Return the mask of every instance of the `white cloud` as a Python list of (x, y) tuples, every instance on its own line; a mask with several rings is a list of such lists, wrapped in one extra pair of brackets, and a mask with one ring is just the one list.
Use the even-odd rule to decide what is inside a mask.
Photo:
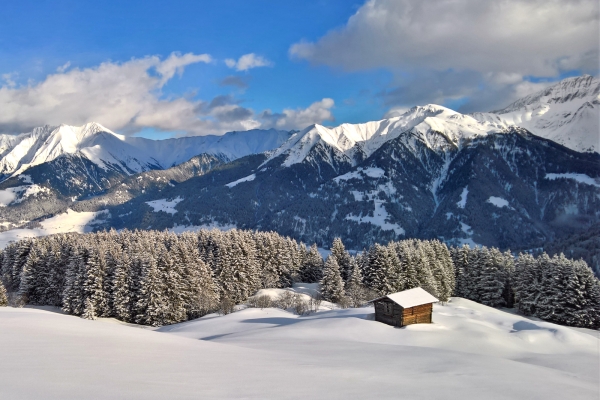
[(408, 107), (393, 107), (386, 112), (383, 117), (385, 119), (397, 117), (402, 115), (406, 113), (409, 109)]
[(162, 131), (193, 135), (220, 134), (233, 130), (243, 130), (265, 126), (271, 127), (278, 124), (273, 121), (282, 119), (278, 126), (300, 129), (309, 124), (333, 118), (330, 112), (322, 113), (314, 104), (305, 110), (285, 110), (282, 118), (263, 118), (251, 109), (240, 106), (240, 102), (229, 96), (220, 96), (208, 101), (197, 99), (190, 95), (163, 97), (162, 88), (177, 74), (182, 74), (187, 66), (197, 63), (211, 63), (212, 59), (208, 54), (173, 54), (163, 60), (155, 56), (146, 57), (123, 62), (106, 62), (94, 67), (82, 69), (64, 66), (63, 71), (50, 74), (42, 81), (19, 86), (14, 82), (13, 75), (7, 74), (1, 76), (5, 83), (0, 83), (0, 133), (21, 133), (46, 124), (55, 125), (63, 123), (79, 125), (96, 120), (111, 129), (127, 134), (134, 133), (144, 128), (153, 128)]
[(71, 63), (70, 61), (67, 61), (64, 65), (60, 66), (57, 68), (57, 72), (62, 73), (63, 73), (70, 67)]
[(273, 128), (287, 130), (302, 128), (317, 123), (321, 123), (324, 121), (333, 121), (334, 119), (331, 109), (334, 107), (334, 100), (329, 98), (325, 98), (320, 101), (312, 103), (307, 109), (285, 109), (280, 113), (274, 113), (269, 110), (265, 110), (260, 114), (261, 126), (267, 128)]
[(167, 59), (156, 65), (156, 70), (161, 76), (161, 85), (163, 85), (175, 75), (176, 72), (180, 77), (185, 67), (189, 65), (201, 62), (206, 63), (212, 63), (211, 55), (205, 54), (196, 55), (192, 53), (188, 53), (183, 55), (179, 55), (176, 53), (172, 53)]
[[(484, 96), (489, 92), (495, 92), (496, 103), (503, 104), (524, 88), (525, 76), (558, 77), (562, 71), (579, 70), (595, 74), (599, 69), (599, 2), (595, 0), (509, 0), (491, 1), (469, 0), (369, 0), (340, 28), (333, 30), (314, 42), (303, 41), (290, 46), (290, 57), (307, 60), (313, 64), (324, 65), (351, 71), (385, 68), (393, 73), (394, 79), (389, 90), (396, 95), (396, 103), (386, 99), (387, 105), (414, 105), (411, 100), (417, 99), (427, 102), (442, 102), (467, 96)], [(438, 86), (423, 79), (440, 81)]]
[(234, 68), (238, 71), (245, 71), (250, 69), (259, 67), (272, 66), (273, 64), (272, 62), (261, 56), (259, 56), (253, 53), (242, 55), (237, 61), (233, 59), (226, 59), (225, 64), (230, 68)]
[(348, 70), (357, 70), (382, 67), (449, 69), (467, 69), (486, 73), (491, 72), (518, 73), (522, 75), (553, 75), (557, 73), (560, 61), (581, 59), (584, 54), (598, 49), (599, 23), (599, 4), (597, 0), (514, 0), (492, 1), (468, 0), (370, 0), (353, 15), (345, 26), (327, 34), (315, 43), (303, 42), (293, 45), (289, 52), (294, 56), (307, 59), (315, 63), (342, 67)]

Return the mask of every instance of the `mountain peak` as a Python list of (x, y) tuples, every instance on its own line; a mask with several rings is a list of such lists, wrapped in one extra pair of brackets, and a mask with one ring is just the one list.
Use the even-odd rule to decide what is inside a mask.
[(566, 78), (548, 87), (516, 101), (510, 104), (506, 108), (490, 112), (496, 114), (506, 114), (523, 108), (529, 106), (534, 106), (543, 103), (558, 103), (571, 102), (577, 99), (594, 100), (598, 100), (600, 92), (600, 79), (589, 75)]
[(480, 113), (474, 114), (475, 118), (481, 121), (488, 121), (506, 125), (516, 125), (526, 129), (534, 134), (551, 140), (577, 151), (598, 151), (598, 133), (600, 129), (600, 79), (589, 75), (564, 79), (544, 89), (516, 101), (502, 109), (488, 113)]

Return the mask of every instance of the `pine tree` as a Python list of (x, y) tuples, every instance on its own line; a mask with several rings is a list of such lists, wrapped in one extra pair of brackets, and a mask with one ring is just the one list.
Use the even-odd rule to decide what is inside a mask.
[(408, 240), (400, 241), (396, 246), (396, 253), (399, 257), (401, 274), (404, 278), (404, 286), (400, 290), (406, 290), (419, 287), (419, 283), (416, 268), (416, 259), (415, 261), (416, 254), (415, 249), (411, 246)]
[(307, 254), (301, 269), (300, 272), (300, 278), (302, 282), (309, 283), (314, 283), (319, 282), (322, 277), (323, 271), (323, 259), (319, 252), (316, 244), (313, 244)]
[(330, 255), (326, 260), (323, 271), (323, 276), (320, 282), (320, 289), (323, 299), (336, 303), (340, 302), (344, 296), (344, 282), (341, 276), (340, 269), (334, 256)]
[(83, 319), (94, 320), (96, 319), (96, 315), (94, 306), (93, 301), (89, 298), (88, 297), (85, 301), (84, 308), (83, 312), (81, 316)]
[(67, 269), (66, 274), (65, 288), (63, 292), (63, 298), (62, 302), (63, 306), (63, 311), (75, 315), (81, 315), (84, 309), (84, 300), (83, 285), (85, 269), (85, 259), (87, 254), (87, 250), (83, 248), (75, 248), (72, 253), (70, 259)]
[(93, 306), (94, 316), (106, 316), (108, 308), (108, 296), (104, 289), (105, 288), (106, 268), (105, 261), (101, 250), (95, 247), (96, 244), (90, 241), (86, 246), (88, 255), (84, 266), (83, 285), (83, 295), (85, 300), (89, 299)]
[(366, 269), (364, 276), (365, 285), (379, 294), (384, 295), (392, 293), (395, 291), (395, 285), (397, 281), (394, 269), (393, 257), (390, 257), (389, 250), (386, 246), (375, 244), (368, 250), (368, 266)]
[(535, 305), (538, 293), (540, 282), (538, 275), (538, 264), (531, 254), (526, 254), (520, 253), (515, 264), (514, 290), (515, 294), (515, 303), (519, 311), (526, 315), (534, 315), (536, 309)]
[(7, 292), (1, 280), (0, 281), (0, 307), (4, 307), (9, 305), (8, 304)]
[(349, 279), (352, 269), (351, 261), (352, 259), (350, 255), (346, 250), (341, 238), (338, 237), (334, 239), (331, 248), (331, 255), (335, 258), (340, 270), (342, 278), (345, 282)]
[(354, 259), (352, 259), (351, 262), (352, 268), (351, 273), (345, 285), (345, 291), (351, 302), (353, 307), (361, 307), (364, 301), (365, 293), (361, 271)]
[(506, 305), (505, 299), (503, 295), (505, 290), (506, 278), (503, 269), (504, 260), (500, 251), (493, 247), (489, 252), (485, 252), (486, 256), (481, 266), (480, 297), (480, 303), (493, 307), (501, 307)]

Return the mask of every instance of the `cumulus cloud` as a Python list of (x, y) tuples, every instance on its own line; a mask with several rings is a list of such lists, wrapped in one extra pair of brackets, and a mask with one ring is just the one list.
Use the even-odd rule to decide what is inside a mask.
[(198, 63), (212, 63), (212, 58), (206, 54), (180, 54), (174, 53), (165, 59), (154, 56), (135, 59), (124, 62), (105, 62), (95, 67), (80, 69), (66, 66), (57, 72), (49, 75), (42, 81), (19, 86), (14, 82), (13, 75), (4, 74), (0, 83), (0, 133), (17, 133), (29, 131), (36, 126), (66, 124), (79, 125), (96, 120), (111, 129), (127, 134), (132, 134), (144, 128), (153, 128), (161, 131), (192, 135), (222, 134), (228, 131), (277, 126), (296, 129), (332, 118), (331, 113), (318, 112), (317, 106), (303, 110), (284, 110), (282, 118), (261, 118), (262, 114), (241, 105), (241, 101), (231, 96), (219, 96), (208, 100), (196, 99), (194, 95), (166, 96), (162, 93), (163, 87), (177, 74), (182, 74), (187, 66)]
[(597, 0), (514, 0), (492, 1), (466, 0), (433, 0), (429, 1), (411, 0), (370, 0), (353, 15), (345, 26), (327, 34), (315, 43), (304, 42), (293, 45), (289, 52), (294, 56), (307, 59), (315, 63), (342, 67), (349, 70), (383, 67), (398, 67), (411, 69), (415, 67), (427, 67), (439, 70), (452, 69), (468, 69), (483, 72), (516, 72), (523, 75), (552, 75), (556, 73), (562, 60), (581, 60), (583, 54), (598, 48), (599, 20), (599, 6)]
[(225, 64), (230, 68), (235, 69), (238, 71), (246, 71), (253, 68), (271, 66), (274, 64), (265, 58), (257, 55), (253, 53), (242, 55), (237, 61), (233, 59), (226, 59)]
[[(424, 96), (427, 102), (442, 101), (462, 96), (477, 95), (478, 87), (490, 85), (486, 88), (507, 95), (524, 82), (527, 76), (558, 77), (561, 72), (572, 70), (595, 73), (599, 71), (599, 4), (597, 0), (512, 0), (490, 1), (468, 0), (369, 0), (341, 27), (331, 31), (315, 42), (304, 41), (292, 45), (289, 51), (292, 58), (309, 60), (312, 64), (325, 65), (351, 71), (385, 68), (393, 72), (395, 79), (392, 85), (396, 92), (385, 95), (389, 104), (395, 95), (396, 101), (403, 97), (405, 102)], [(425, 75), (431, 77), (439, 73), (440, 86), (436, 88), (420, 79)], [(428, 86), (419, 91), (415, 84)]]
[(261, 126), (267, 128), (272, 128), (286, 130), (296, 129), (305, 127), (315, 123), (321, 123), (324, 121), (333, 121), (334, 119), (331, 109), (334, 107), (334, 100), (329, 98), (325, 98), (320, 101), (315, 102), (305, 109), (285, 109), (280, 113), (274, 113), (270, 110), (266, 110), (261, 113), (259, 117), (262, 123)]

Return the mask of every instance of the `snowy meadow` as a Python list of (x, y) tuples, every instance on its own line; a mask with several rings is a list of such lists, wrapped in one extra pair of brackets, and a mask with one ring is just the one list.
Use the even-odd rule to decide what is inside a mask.
[[(599, 362), (600, 283), (585, 262), (541, 255), (503, 253), (493, 248), (450, 248), (438, 241), (407, 240), (374, 246), (352, 256), (336, 238), (325, 261), (317, 249), (271, 232), (201, 230), (195, 234), (148, 231), (101, 232), (88, 234), (62, 234), (12, 243), (0, 253), (0, 305), (12, 305), (0, 308), (0, 353), (8, 362), (0, 365), (0, 394), (10, 399), (123, 398), (390, 398), (533, 399), (592, 399), (600, 393)], [(375, 321), (371, 298), (420, 286), (440, 300), (433, 308), (433, 323), (396, 328)]]

